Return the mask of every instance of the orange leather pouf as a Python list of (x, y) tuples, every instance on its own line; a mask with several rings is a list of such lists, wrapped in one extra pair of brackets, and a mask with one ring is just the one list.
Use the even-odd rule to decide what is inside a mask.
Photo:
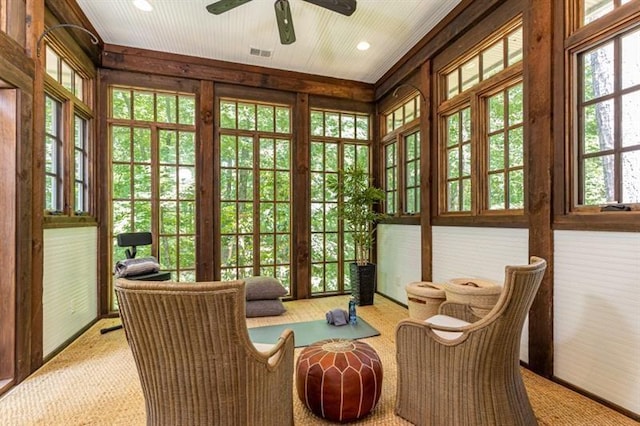
[(296, 365), (296, 386), (298, 395), (302, 402), (316, 415), (332, 421), (346, 422), (364, 417), (376, 406), (381, 394), (383, 373), (381, 362), (377, 353), (369, 344), (355, 340), (328, 339), (314, 343), (303, 350), (298, 358)]

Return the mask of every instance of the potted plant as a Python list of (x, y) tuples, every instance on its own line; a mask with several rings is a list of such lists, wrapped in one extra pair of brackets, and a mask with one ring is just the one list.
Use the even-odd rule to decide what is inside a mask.
[(372, 185), (372, 180), (364, 169), (354, 166), (340, 171), (338, 178), (329, 182), (330, 189), (335, 192), (342, 201), (338, 210), (338, 217), (344, 221), (345, 231), (351, 234), (353, 238), (356, 256), (356, 262), (350, 264), (350, 274), (352, 293), (358, 305), (373, 305), (373, 296), (375, 288), (375, 276), (376, 266), (369, 261), (369, 255), (374, 243), (374, 224), (387, 215), (376, 210), (375, 206), (383, 202), (385, 197), (384, 191)]

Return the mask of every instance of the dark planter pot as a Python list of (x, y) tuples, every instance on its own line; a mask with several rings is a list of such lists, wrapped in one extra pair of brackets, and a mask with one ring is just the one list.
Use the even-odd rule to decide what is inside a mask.
[(350, 263), (350, 275), (352, 291), (352, 295), (359, 306), (372, 305), (374, 297), (376, 278), (376, 265), (371, 263), (361, 266), (356, 263)]

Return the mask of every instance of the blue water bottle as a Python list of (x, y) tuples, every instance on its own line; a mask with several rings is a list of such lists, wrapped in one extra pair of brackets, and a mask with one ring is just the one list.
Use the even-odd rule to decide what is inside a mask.
[(356, 312), (356, 304), (355, 300), (352, 296), (349, 302), (349, 310), (348, 308), (349, 316), (349, 322), (351, 325), (355, 325), (357, 321)]

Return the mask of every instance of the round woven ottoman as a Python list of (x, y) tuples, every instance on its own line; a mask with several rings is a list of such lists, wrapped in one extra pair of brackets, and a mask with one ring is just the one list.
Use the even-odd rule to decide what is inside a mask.
[(383, 373), (381, 361), (375, 350), (366, 343), (354, 340), (328, 339), (311, 344), (302, 351), (296, 363), (296, 386), (298, 395), (302, 402), (316, 415), (329, 420), (339, 422), (348, 422), (365, 416), (374, 409), (380, 397), (382, 386)]

